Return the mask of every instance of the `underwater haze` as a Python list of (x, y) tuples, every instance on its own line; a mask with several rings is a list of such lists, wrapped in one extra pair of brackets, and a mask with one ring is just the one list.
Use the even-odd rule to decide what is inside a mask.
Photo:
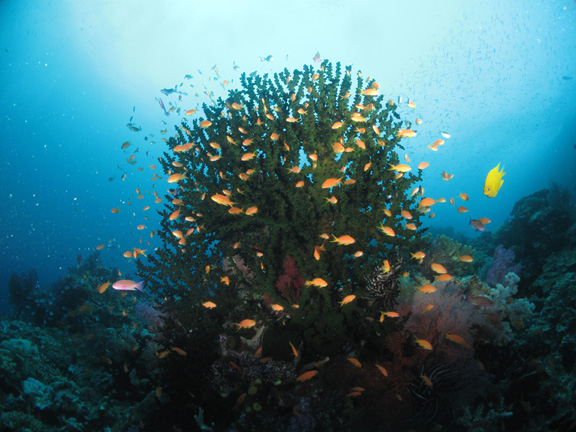
[[(546, 314), (546, 297), (565, 281), (558, 275), (576, 272), (574, 209), (576, 180), (576, 2), (572, 0), (405, 1), (295, 0), (291, 2), (247, 1), (54, 1), (4, 0), (0, 2), (0, 150), (0, 313), (23, 324), (12, 324), (13, 339), (0, 339), (0, 350), (35, 350), (24, 343), (37, 328), (51, 327), (90, 343), (102, 336), (77, 320), (104, 305), (89, 296), (130, 294), (133, 303), (114, 298), (114, 325), (128, 329), (133, 321), (122, 321), (136, 305), (151, 334), (168, 315), (177, 322), (166, 339), (129, 336), (124, 347), (146, 343), (154, 366), (165, 356), (187, 374), (200, 365), (213, 372), (220, 387), (212, 393), (177, 386), (177, 379), (139, 365), (128, 347), (112, 353), (81, 345), (89, 359), (99, 358), (105, 365), (90, 365), (96, 370), (116, 366), (132, 377), (119, 385), (108, 370), (104, 393), (115, 387), (118, 400), (139, 400), (152, 393), (150, 412), (187, 392), (195, 396), (178, 406), (194, 406), (189, 429), (183, 428), (184, 408), (174, 414), (174, 424), (164, 425), (165, 417), (115, 413), (107, 420), (93, 412), (62, 421), (64, 408), (38, 408), (40, 390), (30, 390), (23, 399), (36, 402), (35, 420), (0, 416), (0, 425), (10, 431), (35, 425), (64, 430), (110, 426), (112, 430), (247, 430), (271, 427), (266, 421), (245, 420), (251, 411), (278, 417), (268, 401), (279, 400), (287, 420), (278, 430), (339, 430), (317, 427), (334, 412), (351, 410), (367, 393), (380, 391), (352, 379), (346, 381), (345, 410), (337, 402), (320, 408), (313, 397), (279, 392), (271, 383), (265, 404), (253, 390), (268, 379), (255, 373), (238, 379), (246, 388), (233, 388), (233, 375), (249, 369), (242, 343), (265, 347), (263, 334), (282, 334), (276, 325), (231, 303), (243, 295), (243, 305), (260, 302), (260, 311), (285, 301), (283, 308), (294, 307), (294, 315), (274, 309), (276, 324), (325, 301), (342, 320), (322, 326), (350, 333), (351, 322), (389, 323), (387, 312), (405, 319), (404, 335), (417, 330), (410, 311), (431, 306), (418, 297), (445, 286), (458, 292), (451, 300), (473, 315), (459, 334), (446, 326), (442, 335), (465, 350), (467, 377), (480, 389), (499, 373), (475, 370), (509, 344), (527, 347), (531, 341), (514, 342), (519, 333), (545, 335), (548, 328), (527, 318), (534, 312)], [(207, 145), (218, 122), (211, 111), (226, 112), (236, 131), (234, 112), (263, 101), (262, 119), (275, 106), (249, 83), (281, 75), (286, 85), (307, 67), (315, 70), (323, 84), (337, 63), (339, 69), (363, 80), (361, 112), (393, 112), (400, 123), (388, 123), (386, 141), (373, 141), (395, 152), (373, 177), (395, 186), (381, 189), (388, 206), (379, 223), (365, 229), (385, 237), (372, 256), (384, 270), (375, 276), (367, 264), (340, 275), (320, 258), (349, 241), (343, 234), (353, 234), (353, 216), (348, 217), (350, 232), (330, 232), (310, 246), (309, 264), (294, 258), (295, 243), (278, 242), (273, 261), (238, 264), (228, 276), (244, 274), (244, 285), (226, 298), (214, 286), (221, 282), (235, 286), (226, 275), (211, 276), (231, 263), (216, 265), (204, 256), (227, 256), (217, 245), (234, 239), (238, 232), (265, 234), (252, 226), (220, 226), (229, 238), (206, 235), (205, 244), (189, 239), (220, 219), (219, 213), (204, 225), (197, 221), (216, 198), (218, 173), (203, 185), (200, 173), (191, 172), (177, 146), (204, 136)], [(565, 413), (538, 412), (530, 425), (508, 419), (532, 414), (503, 404), (489, 413), (487, 400), (480, 409), (485, 419), (473, 417), (473, 396), (458, 420), (443, 412), (428, 380), (438, 379), (449, 388), (456, 387), (438, 366), (412, 360), (410, 373), (424, 382), (390, 393), (389, 408), (412, 397), (430, 404), (397, 408), (409, 422), (393, 418), (389, 424), (419, 431), (440, 423), (448, 430), (505, 430), (537, 430), (548, 414), (562, 427), (576, 418)], [(314, 337), (299, 329), (283, 340), (287, 365), (274, 364), (279, 389), (289, 378), (299, 386), (312, 385), (323, 358), (346, 360), (331, 372), (338, 376), (348, 365), (360, 371), (400, 356), (390, 341), (387, 354), (361, 351), (368, 337), (327, 346), (320, 342), (332, 338), (319, 331)], [(206, 341), (219, 339), (218, 347), (201, 354), (184, 345), (178, 326), (196, 325), (179, 317), (177, 302), (203, 283), (214, 284), (185, 305), (222, 314), (219, 321), (202, 315)], [(376, 279), (394, 277), (393, 300), (373, 294)], [(560, 362), (569, 376), (575, 367), (544, 354), (535, 361), (551, 375)], [(318, 290), (330, 278), (339, 280), (338, 291), (304, 300), (303, 290)], [(72, 307), (63, 300), (82, 279), (90, 291)], [(365, 249), (339, 256), (344, 263), (358, 262), (375, 246), (354, 236)], [(102, 284), (123, 278), (144, 283), (142, 298), (136, 287), (108, 289)], [(40, 321), (40, 301), (30, 304), (31, 293), (61, 308)], [(263, 202), (237, 208), (241, 218), (265, 216)], [(303, 145), (291, 174), (314, 167)], [(403, 214), (403, 234), (387, 225), (386, 210)], [(326, 194), (326, 214), (319, 212), (318, 221), (328, 222), (340, 203)], [(266, 273), (270, 291), (245, 292), (246, 286), (266, 285), (254, 274), (259, 268)], [(362, 430), (386, 430), (383, 418), (360, 421)], [(197, 224), (183, 227), (182, 200), (198, 203), (186, 220)], [(38, 383), (0, 385), (1, 394), (13, 394)], [(342, 150), (335, 163), (362, 154), (356, 135), (357, 147)], [(350, 185), (335, 173), (330, 192), (336, 195)], [(351, 280), (370, 280), (367, 293), (345, 285)], [(411, 348), (429, 350), (427, 338), (416, 335)], [(184, 259), (186, 239), (203, 253)], [(311, 274), (312, 252), (327, 274)], [(282, 352), (264, 348), (265, 358), (282, 358)], [(368, 305), (352, 319), (342, 308), (358, 308)], [(376, 123), (367, 122), (368, 133), (381, 134)], [(305, 178), (312, 188), (322, 183), (311, 174)], [(218, 425), (218, 410), (233, 411)], [(477, 317), (484, 312), (491, 327), (484, 328)], [(559, 318), (557, 329), (576, 329)], [(219, 124), (220, 141), (231, 126)], [(10, 413), (27, 411), (15, 401)], [(224, 190), (220, 203), (233, 209)], [(555, 265), (545, 259), (563, 251)], [(261, 258), (265, 245), (251, 245)], [(458, 269), (443, 268), (451, 258)], [(50, 423), (49, 409), (61, 420)], [(316, 101), (329, 101), (330, 95), (321, 94)], [(368, 108), (369, 97), (382, 99)], [(284, 276), (290, 289), (277, 285)], [(231, 191), (241, 202), (244, 191)], [(363, 412), (379, 411), (368, 403)], [(359, 122), (354, 133), (366, 134)], [(177, 363), (194, 358), (193, 366)], [(241, 105), (236, 91), (245, 91)], [(261, 150), (261, 160), (273, 153)], [(341, 420), (348, 426), (356, 416)], [(126, 370), (139, 370), (139, 379)], [(368, 204), (362, 214), (375, 210)]]

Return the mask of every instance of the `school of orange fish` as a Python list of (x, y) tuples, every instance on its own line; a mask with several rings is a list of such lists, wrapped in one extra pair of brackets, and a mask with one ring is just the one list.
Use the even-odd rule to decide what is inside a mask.
[[(232, 200), (230, 191), (225, 190), (210, 197), (214, 202), (229, 207), (230, 214), (242, 214), (257, 218), (258, 210), (257, 205), (244, 208), (236, 207)], [(170, 203), (177, 206), (183, 203), (176, 196), (175, 189), (169, 189), (168, 185), (177, 184), (188, 177), (183, 172), (168, 172), (166, 180), (156, 173), (156, 166), (152, 164), (148, 166), (154, 173), (151, 181), (163, 180), (167, 182), (166, 189), (169, 195), (175, 196)], [(494, 198), (502, 186), (504, 171), (499, 169), (499, 164), (487, 174), (483, 192), (487, 197)], [(411, 197), (420, 195), (418, 211), (432, 218), (436, 215), (431, 211), (433, 206), (446, 202), (445, 198), (434, 198), (424, 197), (424, 187), (415, 187), (411, 193)], [(97, 292), (102, 294), (110, 287), (123, 291), (142, 291), (142, 283), (128, 280), (119, 280), (111, 284), (110, 280), (96, 287)], [(410, 157), (406, 154), (404, 158), (406, 163), (391, 165), (389, 169), (396, 172), (396, 179), (412, 170)], [(175, 229), (172, 233), (183, 247), (186, 243), (186, 238), (194, 232), (200, 232), (202, 226), (197, 223), (186, 232)], [(437, 274), (437, 281), (450, 281), (452, 277), (444, 266), (433, 262), (430, 269)], [(438, 152), (451, 136), (446, 132), (441, 132), (442, 139), (437, 139), (426, 147), (432, 151)], [(346, 233), (336, 237), (333, 233), (331, 241), (339, 245), (347, 246), (355, 243), (355, 239)], [(136, 190), (136, 199), (143, 200), (147, 195), (154, 195), (154, 204), (161, 204), (163, 200), (155, 190), (152, 194), (147, 190), (143, 191), (139, 186)], [(469, 224), (477, 231), (483, 231), (491, 221), (485, 217), (475, 219), (470, 218)], [(187, 116), (193, 115), (199, 110), (195, 109), (183, 110), (173, 103), (167, 111), (160, 99), (160, 104), (166, 114), (183, 112)], [(322, 183), (322, 188), (326, 189), (354, 182), (352, 179), (342, 182), (342, 178), (329, 178)], [(137, 259), (141, 256), (146, 257), (146, 250), (135, 247), (122, 253), (126, 259)], [(326, 288), (328, 284), (324, 279), (317, 277), (305, 282), (306, 287)], [(236, 323), (238, 331), (254, 327), (256, 323), (255, 319), (247, 318)], [(310, 380), (318, 374), (318, 369), (305, 371), (295, 379), (299, 382)], [(407, 229), (416, 230), (416, 226), (409, 221), (414, 217), (409, 211), (403, 209), (400, 213), (405, 220)], [(456, 334), (446, 334), (446, 338), (465, 347), (471, 347), (462, 337)], [(413, 129), (399, 129), (397, 133), (400, 138), (413, 138), (418, 135)], [(176, 346), (156, 354), (161, 358), (173, 352), (183, 356), (187, 353)], [(379, 321), (400, 317), (396, 311), (380, 311)], [(174, 147), (173, 152), (186, 152), (194, 149), (195, 144), (192, 142)], [(420, 294), (434, 293), (437, 289), (433, 284), (427, 284), (417, 288)], [(429, 341), (415, 337), (416, 344), (424, 350), (430, 350), (434, 348)], [(456, 198), (450, 197), (448, 201), (452, 206), (456, 206), (456, 199), (467, 202), (469, 198), (467, 193), (460, 192)], [(384, 225), (383, 220), (377, 228), (387, 235), (393, 237), (397, 234), (391, 227)], [(333, 149), (335, 153), (353, 152), (354, 148), (345, 147), (340, 143), (335, 143)], [(375, 84), (361, 92), (366, 96), (377, 96), (379, 86)], [(343, 297), (339, 304), (342, 308), (356, 300), (356, 296), (352, 294)], [(316, 246), (312, 254), (315, 260), (321, 260), (321, 252), (325, 250), (323, 246)], [(418, 251), (410, 255), (421, 264), (426, 255), (423, 251)], [(489, 299), (480, 297), (472, 300), (478, 305), (485, 306), (490, 304)], [(207, 309), (218, 308), (215, 303), (207, 299), (200, 305)], [(452, 181), (455, 175), (442, 171), (441, 178), (445, 181)], [(168, 215), (169, 220), (175, 220), (181, 216), (179, 208)], [(363, 388), (354, 388), (347, 396), (354, 397), (361, 395)], [(136, 163), (137, 150), (125, 160), (132, 165)], [(458, 259), (466, 264), (474, 261), (472, 256), (464, 255)], [(256, 156), (254, 152), (246, 152), (240, 160), (246, 161)], [(416, 166), (420, 171), (430, 167), (428, 162), (422, 161)], [(275, 312), (280, 312), (285, 308), (279, 304), (271, 304), (271, 309)], [(347, 360), (354, 366), (359, 368), (363, 365), (356, 359), (351, 357)], [(388, 372), (382, 365), (374, 365), (382, 375), (388, 376)], [(455, 210), (460, 213), (468, 213), (468, 208), (460, 204)], [(199, 123), (201, 128), (209, 128), (212, 124), (208, 119)], [(385, 273), (391, 270), (389, 261), (385, 260), (382, 266)], [(192, 223), (197, 222), (196, 218), (190, 215), (185, 217), (185, 221)], [(119, 148), (124, 151), (132, 145), (127, 140)], [(417, 109), (415, 103), (409, 99), (406, 105), (413, 110)], [(136, 229), (141, 232), (147, 229), (146, 224), (137, 224)], [(335, 122), (331, 128), (336, 129), (343, 127), (344, 122)], [(338, 200), (334, 197), (326, 198), (332, 205), (338, 205)], [(290, 341), (291, 348), (295, 357), (301, 355)], [(300, 167), (294, 166), (288, 170), (295, 174), (300, 171)], [(118, 214), (122, 210), (119, 206), (111, 209), (112, 214)], [(254, 171), (249, 169), (243, 175), (247, 180)], [(357, 147), (364, 148), (365, 144), (360, 140), (356, 140)], [(382, 209), (387, 217), (393, 216), (389, 209)], [(358, 250), (353, 256), (359, 259), (364, 253)], [(238, 110), (243, 107), (238, 104), (232, 104), (232, 109)], [(213, 93), (206, 89), (205, 94), (212, 100)], [(144, 205), (141, 212), (151, 210), (150, 205)], [(141, 130), (129, 123), (131, 130), (136, 132)], [(209, 155), (211, 160), (217, 160), (221, 155)], [(328, 234), (321, 234), (324, 241), (331, 239)], [(352, 121), (363, 121), (359, 113)], [(177, 169), (183, 166), (175, 161), (172, 165)], [(219, 144), (210, 143), (215, 150), (219, 150)], [(221, 281), (229, 285), (229, 278), (223, 277)], [(156, 231), (150, 230), (149, 235), (152, 240)], [(221, 82), (223, 89), (229, 82), (225, 80)], [(278, 140), (278, 134), (272, 134), (272, 140)], [(316, 155), (307, 155), (314, 163)], [(243, 144), (249, 146), (252, 140), (247, 139)], [(219, 79), (218, 69), (211, 68)], [(95, 246), (99, 250), (103, 249), (105, 244)], [(424, 122), (418, 118), (415, 123), (420, 125)], [(299, 121), (293, 118), (286, 118), (290, 122)], [(429, 304), (425, 310), (433, 309), (433, 305)], [(168, 129), (163, 129), (160, 134), (166, 134)], [(300, 182), (295, 186), (300, 187), (305, 183)], [(188, 132), (185, 127), (180, 126), (184, 132)], [(140, 244), (145, 241), (140, 236)], [(422, 380), (430, 380), (423, 375)], [(144, 220), (149, 221), (148, 217), (144, 215)], [(137, 167), (141, 172), (145, 168)], [(132, 205), (129, 199), (126, 205)]]

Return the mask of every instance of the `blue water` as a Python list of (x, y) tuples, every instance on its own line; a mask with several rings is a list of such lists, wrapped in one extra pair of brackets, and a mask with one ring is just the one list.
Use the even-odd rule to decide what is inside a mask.
[[(430, 162), (423, 184), (429, 196), (446, 198), (467, 192), (469, 213), (461, 214), (447, 204), (435, 207), (436, 218), (426, 220), (429, 226), (454, 228), (471, 236), (478, 235), (467, 225), (470, 218), (488, 217), (494, 222), (486, 228), (493, 231), (507, 218), (515, 201), (554, 182), (576, 192), (576, 2), (567, 0), (462, 2), (458, 1), (365, 2), (335, 1), (249, 2), (170, 2), (166, 4), (134, 1), (110, 2), (71, 1), (45, 2), (6, 0), (0, 2), (0, 185), (0, 305), (7, 304), (5, 291), (9, 275), (36, 268), (41, 286), (50, 285), (102, 244), (110, 245), (102, 250), (101, 261), (131, 275), (136, 267), (121, 254), (135, 247), (150, 250), (148, 231), (159, 228), (152, 191), (163, 197), (168, 184), (163, 180), (152, 181), (153, 165), (165, 149), (160, 130), (180, 121), (180, 116), (165, 116), (156, 98), (189, 110), (209, 101), (203, 90), (213, 91), (216, 98), (238, 85), (240, 72), (271, 73), (312, 63), (316, 51), (325, 59), (348, 64), (379, 81), (382, 94), (416, 103), (415, 115), (423, 120), (418, 136), (406, 143), (410, 159)], [(504, 185), (496, 198), (490, 200), (481, 193), (486, 173), (498, 163), (505, 165)], [(452, 136), (436, 154), (425, 147), (446, 131)], [(180, 102), (177, 95), (164, 96), (159, 90), (183, 84), (179, 89), (189, 94)], [(132, 118), (142, 131), (132, 132), (125, 126)], [(455, 175), (452, 181), (441, 181), (441, 171)], [(126, 161), (133, 153), (137, 157), (134, 166)], [(126, 150), (119, 148), (127, 140), (133, 144)], [(138, 200), (136, 187), (146, 196)], [(146, 224), (147, 230), (138, 231), (138, 224)], [(272, 54), (273, 61), (260, 60)], [(153, 208), (143, 213), (145, 204)], [(121, 213), (110, 213), (117, 206)]]

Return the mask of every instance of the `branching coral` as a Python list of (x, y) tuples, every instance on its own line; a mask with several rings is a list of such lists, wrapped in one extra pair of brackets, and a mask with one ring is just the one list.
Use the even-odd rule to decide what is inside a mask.
[[(397, 167), (400, 161), (395, 148), (401, 147), (399, 130), (403, 126), (395, 104), (379, 95), (378, 84), (371, 80), (366, 85), (359, 72), (354, 85), (350, 66), (345, 69), (325, 61), (318, 71), (307, 66), (291, 73), (287, 70), (273, 76), (241, 76), (242, 89), (230, 91), (227, 100), (218, 100), (214, 106), (204, 106), (205, 118), (176, 128), (176, 137), (169, 140), (171, 152), (165, 153), (162, 164), (171, 182), (178, 183), (177, 200), (169, 196), (171, 202), (163, 212), (162, 228), (158, 233), (164, 245), (150, 256), (147, 265), (139, 261), (139, 271), (155, 292), (168, 298), (167, 308), (174, 307), (174, 300), (185, 301), (187, 309), (209, 296), (219, 297), (225, 291), (232, 315), (240, 311), (229, 298), (259, 299), (280, 294), (291, 301), (308, 302), (314, 297), (316, 308), (337, 310), (343, 291), (363, 294), (366, 290), (365, 278), (399, 247), (405, 247), (418, 236), (420, 224), (416, 198), (409, 195), (410, 188), (422, 176)], [(305, 282), (319, 277), (327, 282), (329, 288), (314, 295), (311, 287), (301, 291), (299, 273)], [(401, 210), (412, 212), (411, 228), (407, 228)], [(340, 244), (334, 238), (349, 235), (353, 244)]]

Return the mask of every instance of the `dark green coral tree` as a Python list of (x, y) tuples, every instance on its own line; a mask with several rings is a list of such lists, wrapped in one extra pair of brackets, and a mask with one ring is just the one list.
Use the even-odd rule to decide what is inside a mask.
[[(163, 155), (162, 164), (166, 174), (182, 174), (183, 178), (172, 183), (178, 190), (177, 195), (166, 195), (170, 202), (163, 211), (162, 229), (157, 233), (164, 244), (143, 263), (139, 262), (139, 272), (153, 292), (169, 299), (165, 306), (187, 311), (202, 310), (201, 301), (214, 300), (234, 321), (245, 318), (264, 319), (271, 312), (264, 307), (251, 307), (249, 302), (281, 303), (289, 313), (305, 315), (339, 313), (341, 300), (348, 294), (356, 294), (355, 308), (366, 291), (366, 278), (387, 259), (395, 263), (400, 249), (406, 248), (419, 232), (420, 224), (416, 196), (412, 197), (414, 183), (422, 179), (418, 169), (402, 173), (397, 147), (402, 148), (400, 129), (411, 125), (401, 120), (395, 103), (379, 95), (379, 86), (373, 79), (365, 82), (361, 74), (324, 61), (318, 70), (308, 66), (290, 73), (287, 69), (273, 76), (242, 75), (240, 89), (230, 91), (226, 100), (219, 99), (213, 106), (203, 105), (203, 117), (189, 124), (184, 120), (168, 143), (171, 150)], [(313, 286), (282, 287), (278, 279), (288, 271), (308, 282), (319, 277), (328, 283), (323, 289)], [(344, 235), (351, 236), (356, 242), (341, 246), (333, 239)], [(322, 188), (327, 179), (339, 179), (333, 188)], [(409, 221), (400, 214), (404, 209), (414, 217)], [(390, 227), (396, 236), (385, 233), (381, 227)], [(290, 308), (296, 302), (300, 309)]]

